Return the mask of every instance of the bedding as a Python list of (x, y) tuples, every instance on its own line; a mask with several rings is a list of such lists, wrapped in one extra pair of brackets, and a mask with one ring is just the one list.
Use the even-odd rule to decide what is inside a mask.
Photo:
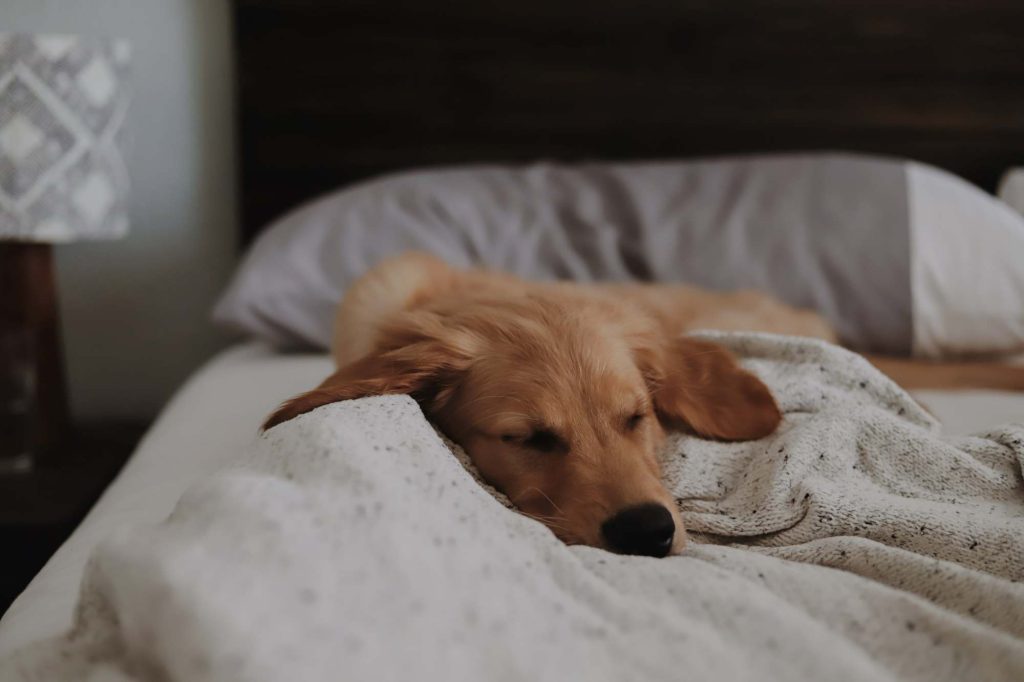
[[(119, 480), (79, 531), (105, 537), (118, 514), (136, 526), (103, 540), (88, 563), (74, 634), (51, 638), (0, 662), (2, 679), (268, 679), (318, 679), (343, 673), (351, 679), (708, 679), (1020, 679), (1024, 674), (1024, 426), (989, 427), (974, 437), (951, 436), (904, 393), (857, 356), (822, 343), (759, 335), (710, 335), (736, 352), (773, 388), (788, 418), (783, 430), (762, 442), (724, 444), (678, 435), (666, 452), (666, 479), (676, 492), (695, 541), (683, 556), (664, 560), (617, 556), (587, 547), (565, 547), (540, 525), (511, 512), (456, 459), (409, 398), (395, 396), (332, 404), (280, 426), (253, 442), (252, 424), (278, 399), (324, 375), (325, 358), (272, 358), (252, 346), (224, 356), (182, 390)], [(22, 598), (0, 627), (4, 652), (35, 638), (15, 629), (19, 609), (28, 618), (34, 602)], [(187, 480), (197, 480), (168, 519), (156, 526)], [(66, 624), (53, 619), (33, 635), (55, 635)], [(169, 481), (142, 474), (160, 460)], [(208, 475), (236, 455), (230, 472)], [(228, 378), (233, 399), (224, 401)]]
[(250, 445), (263, 418), (281, 401), (317, 383), (330, 372), (330, 359), (325, 355), (283, 355), (273, 352), (263, 344), (251, 342), (227, 349), (196, 371), (168, 403), (122, 471), (80, 525), (0, 620), (0, 655), (37, 638), (52, 635), (69, 627), (83, 568), (96, 543), (119, 527), (160, 522), (171, 512), (184, 490), (191, 484), (211, 476)]
[(998, 199), (938, 168), (903, 160), (844, 154), (791, 154), (679, 162), (469, 167), (402, 173), (355, 185), (299, 208), (261, 233), (213, 313), (217, 322), (282, 347), (328, 348), (335, 305), (350, 283), (370, 265), (407, 249), (427, 250), (457, 266), (481, 265), (536, 279), (683, 281), (712, 289), (757, 288), (790, 304), (812, 308), (826, 316), (847, 346), (861, 350), (927, 356), (973, 352), (1004, 352), (1024, 346), (1024, 218)]

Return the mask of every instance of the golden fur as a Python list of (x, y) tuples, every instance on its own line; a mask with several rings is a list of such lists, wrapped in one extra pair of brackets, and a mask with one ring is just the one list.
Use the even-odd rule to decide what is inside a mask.
[[(355, 283), (339, 307), (332, 350), (338, 369), (316, 389), (286, 402), (265, 422), (266, 429), (326, 403), (370, 395), (409, 393), (432, 420), (465, 449), (484, 477), (508, 495), (521, 511), (540, 520), (565, 542), (607, 547), (601, 525), (619, 511), (647, 503), (659, 503), (670, 511), (677, 529), (670, 550), (678, 552), (686, 541), (675, 503), (661, 482), (657, 456), (667, 426), (689, 429), (705, 437), (727, 440), (757, 439), (773, 433), (782, 417), (768, 389), (719, 346), (681, 336), (682, 331), (700, 328), (778, 332), (835, 340), (833, 331), (816, 313), (792, 308), (755, 292), (715, 293), (680, 285), (533, 283), (493, 272), (456, 270), (430, 256), (413, 253), (383, 262)], [(920, 374), (920, 366), (897, 361), (889, 368), (895, 375), (907, 367)]]

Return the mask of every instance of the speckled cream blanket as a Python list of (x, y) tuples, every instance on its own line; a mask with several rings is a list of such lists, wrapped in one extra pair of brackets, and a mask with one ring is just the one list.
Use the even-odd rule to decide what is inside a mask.
[(1024, 680), (1024, 426), (1007, 426), (969, 438), (947, 439), (926, 412), (858, 357), (828, 345), (774, 336), (710, 336), (731, 347), (773, 388), (788, 417), (778, 434), (756, 443), (724, 444), (677, 436), (665, 453), (665, 470), (695, 541), (682, 556), (662, 560), (616, 556), (588, 547), (564, 547), (545, 528), (511, 511), (467, 470), (408, 397), (384, 397), (329, 405), (265, 434), (233, 471), (193, 486), (165, 524), (123, 533), (97, 548), (86, 575), (74, 630), (62, 638), (37, 644), (0, 663), (1, 680), (188, 680), (192, 681), (427, 680), (753, 680)]

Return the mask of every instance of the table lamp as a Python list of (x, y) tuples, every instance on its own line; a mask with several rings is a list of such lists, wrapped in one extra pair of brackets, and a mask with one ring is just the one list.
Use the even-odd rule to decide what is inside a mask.
[[(128, 97), (129, 45), (123, 40), (73, 36), (0, 33), (0, 337), (8, 340), (0, 345), (0, 381), (14, 376), (29, 375), (26, 448), (28, 455), (45, 457), (55, 447), (70, 424), (63, 367), (52, 244), (88, 239), (111, 239), (123, 236), (128, 229), (127, 174), (121, 152)], [(12, 397), (5, 406), (0, 394), (0, 419), (11, 423)], [(24, 339), (31, 352), (16, 352), (15, 337)]]

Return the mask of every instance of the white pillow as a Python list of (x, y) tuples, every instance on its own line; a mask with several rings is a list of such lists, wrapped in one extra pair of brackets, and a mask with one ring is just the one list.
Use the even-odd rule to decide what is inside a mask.
[(1024, 214), (1024, 167), (1020, 168), (1012, 168), (1005, 172), (1000, 181), (997, 195), (1002, 201), (1016, 210), (1019, 214)]
[(1008, 205), (959, 178), (930, 166), (910, 162), (908, 166), (908, 184), (910, 212), (914, 349), (915, 355), (932, 356), (1014, 351), (1024, 346), (1024, 217)]
[(1024, 219), (997, 199), (953, 175), (915, 162), (845, 154), (795, 154), (656, 163), (468, 167), (401, 173), (351, 186), (301, 207), (270, 226), (253, 245), (213, 314), (218, 322), (283, 347), (328, 347), (335, 306), (351, 282), (380, 259), (410, 249), (428, 250), (457, 266), (483, 265), (528, 277), (597, 280), (685, 281), (712, 289), (759, 288), (791, 304), (817, 309), (828, 318), (848, 347), (885, 353), (936, 356), (952, 353), (1001, 352), (1024, 348)]

